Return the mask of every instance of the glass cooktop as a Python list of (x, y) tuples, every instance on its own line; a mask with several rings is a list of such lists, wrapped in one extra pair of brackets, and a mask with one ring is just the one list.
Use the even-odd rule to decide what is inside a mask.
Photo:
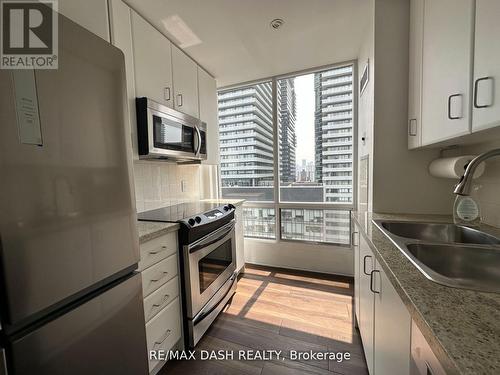
[(143, 221), (147, 221), (170, 222), (174, 223), (180, 220), (189, 218), (206, 212), (218, 207), (223, 206), (223, 204), (200, 202), (189, 202), (170, 206), (168, 206), (157, 209), (144, 212), (138, 213), (138, 220)]

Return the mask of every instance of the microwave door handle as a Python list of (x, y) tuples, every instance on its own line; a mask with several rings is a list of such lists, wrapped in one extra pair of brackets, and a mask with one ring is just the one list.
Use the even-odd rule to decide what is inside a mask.
[(201, 133), (198, 127), (196, 126), (195, 125), (196, 134), (197, 132), (198, 142), (198, 147), (195, 153), (196, 156), (198, 156), (201, 150), (202, 144), (202, 140)]

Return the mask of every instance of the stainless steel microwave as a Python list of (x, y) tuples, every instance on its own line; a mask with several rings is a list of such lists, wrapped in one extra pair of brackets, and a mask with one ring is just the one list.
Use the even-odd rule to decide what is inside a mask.
[(206, 124), (193, 117), (177, 111), (153, 101), (145, 97), (136, 98), (138, 147), (139, 157), (143, 159), (169, 159), (183, 162), (186, 161), (200, 161), (207, 159), (206, 128)]

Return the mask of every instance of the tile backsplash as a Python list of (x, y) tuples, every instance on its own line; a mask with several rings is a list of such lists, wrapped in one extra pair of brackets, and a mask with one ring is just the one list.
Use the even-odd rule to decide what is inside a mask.
[(201, 170), (203, 166), (199, 165), (182, 165), (151, 161), (134, 161), (134, 174), (137, 212), (141, 212), (161, 207), (200, 199)]

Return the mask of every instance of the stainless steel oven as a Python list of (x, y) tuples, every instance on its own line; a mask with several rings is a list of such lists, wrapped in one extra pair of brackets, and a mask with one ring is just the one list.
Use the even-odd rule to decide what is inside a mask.
[(197, 241), (183, 246), (184, 257), (187, 261), (185, 265), (186, 301), (186, 309), (190, 342), (190, 346), (194, 347), (233, 294), (236, 286), (235, 245), (235, 223), (234, 219), (222, 227)]
[(138, 214), (139, 220), (166, 222), (176, 222), (181, 225), (178, 233), (182, 274), (181, 279), (185, 337), (187, 346), (193, 348), (235, 293), (237, 280), (236, 265), (235, 219), (234, 217), (235, 207), (231, 204), (220, 205), (220, 203), (191, 202), (157, 209)]
[(138, 149), (140, 158), (147, 159), (157, 159), (166, 158), (179, 161), (192, 161), (203, 160), (207, 158), (207, 149), (206, 124), (195, 118), (162, 105), (144, 97), (136, 99), (138, 142)]

